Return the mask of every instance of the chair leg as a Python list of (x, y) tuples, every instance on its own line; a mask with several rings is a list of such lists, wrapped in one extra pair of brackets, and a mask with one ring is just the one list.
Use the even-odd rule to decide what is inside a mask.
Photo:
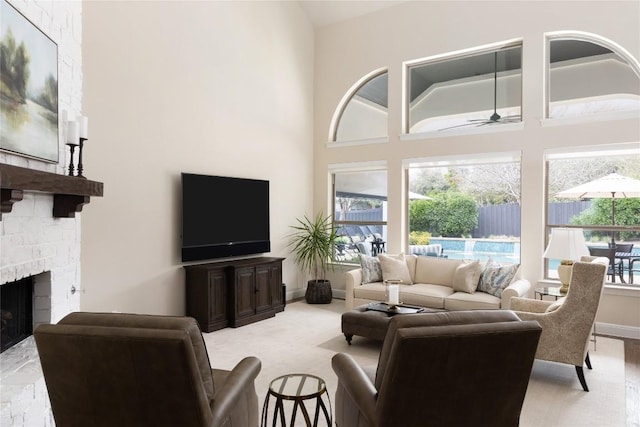
[(589, 353), (587, 352), (585, 360), (585, 363), (588, 369), (592, 369), (592, 367), (589, 356)]
[(584, 391), (587, 392), (589, 391), (584, 375), (583, 369), (581, 366), (577, 366), (577, 364), (575, 367), (580, 383), (582, 386)]

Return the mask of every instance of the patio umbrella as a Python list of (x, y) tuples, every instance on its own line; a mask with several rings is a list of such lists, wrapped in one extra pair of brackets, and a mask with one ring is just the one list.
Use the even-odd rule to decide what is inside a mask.
[(410, 191), (409, 190), (408, 195), (410, 200), (431, 200), (434, 199), (428, 196), (417, 193)]
[[(603, 198), (608, 198), (612, 199), (611, 207), (612, 225), (615, 225), (615, 202), (616, 198), (631, 198), (640, 197), (640, 180), (635, 179), (623, 176), (616, 173), (612, 173), (603, 177), (597, 179), (560, 192), (556, 194), (557, 197), (566, 198), (578, 198), (582, 199)], [(614, 234), (612, 231), (612, 244), (614, 244)]]

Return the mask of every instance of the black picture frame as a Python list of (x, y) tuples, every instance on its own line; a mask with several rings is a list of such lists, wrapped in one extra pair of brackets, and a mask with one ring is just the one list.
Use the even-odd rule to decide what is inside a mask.
[(0, 150), (55, 163), (59, 162), (59, 146), (58, 115), (59, 111), (58, 94), (58, 48), (57, 44), (7, 1), (1, 0), (0, 9)]

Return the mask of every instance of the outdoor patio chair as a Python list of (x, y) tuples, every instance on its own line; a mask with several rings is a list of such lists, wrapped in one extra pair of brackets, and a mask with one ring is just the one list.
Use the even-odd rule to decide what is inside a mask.
[(609, 265), (607, 271), (607, 276), (611, 276), (611, 281), (615, 284), (615, 276), (617, 273), (621, 281), (624, 281), (623, 276), (623, 265), (621, 260), (615, 258), (616, 248), (593, 247), (589, 247), (589, 252), (591, 256), (600, 257), (604, 257), (609, 259)]
[[(629, 278), (629, 283), (632, 283), (631, 278), (632, 280), (632, 274), (630, 270), (631, 266), (631, 259), (625, 259), (618, 259), (621, 264), (622, 274), (624, 275), (625, 272), (629, 273), (630, 277)], [(631, 253), (633, 250), (634, 243), (626, 244), (616, 243), (615, 251), (618, 253)]]

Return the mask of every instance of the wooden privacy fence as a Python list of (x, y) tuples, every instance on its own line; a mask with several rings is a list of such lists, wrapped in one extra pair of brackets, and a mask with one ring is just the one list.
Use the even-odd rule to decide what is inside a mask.
[[(520, 237), (521, 217), (521, 208), (519, 204), (488, 205), (478, 208), (478, 226), (472, 232), (472, 238), (487, 238), (491, 236), (507, 236)], [(574, 201), (562, 203), (549, 203), (549, 224), (556, 225), (569, 224), (572, 217), (579, 214), (590, 207), (592, 201)], [(359, 222), (382, 221), (382, 207), (372, 209), (347, 212), (346, 220)], [(369, 229), (381, 232), (381, 226), (370, 226), (364, 230), (348, 234), (366, 234)]]

